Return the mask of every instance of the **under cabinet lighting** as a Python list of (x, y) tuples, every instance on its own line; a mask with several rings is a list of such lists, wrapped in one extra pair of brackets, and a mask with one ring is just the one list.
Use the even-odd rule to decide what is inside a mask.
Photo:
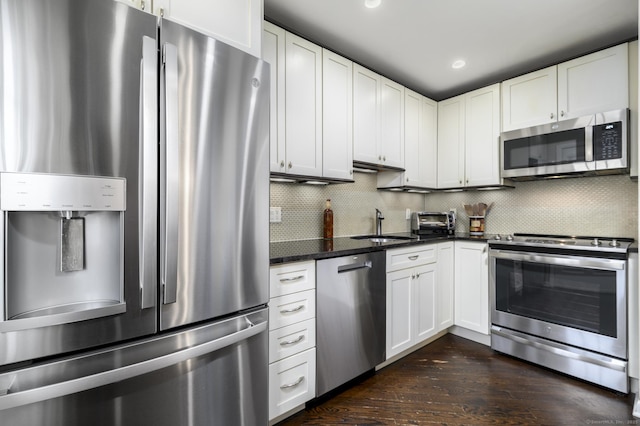
[(364, 3), (367, 8), (376, 8), (380, 6), (381, 2), (381, 0), (365, 0), (365, 2)]

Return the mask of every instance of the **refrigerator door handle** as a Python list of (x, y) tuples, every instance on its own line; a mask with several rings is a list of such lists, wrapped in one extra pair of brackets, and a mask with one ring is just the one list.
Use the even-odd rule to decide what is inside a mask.
[(179, 205), (179, 172), (180, 162), (178, 114), (178, 64), (177, 47), (166, 42), (163, 47), (164, 93), (164, 111), (165, 135), (163, 148), (164, 156), (163, 185), (164, 203), (162, 207), (164, 211), (162, 227), (162, 241), (161, 246), (163, 298), (163, 304), (176, 303), (178, 271), (178, 251), (177, 253)]
[(158, 167), (157, 128), (157, 41), (144, 35), (143, 40), (143, 56), (141, 61), (140, 108), (140, 146), (139, 158), (140, 164), (138, 180), (139, 200), (139, 276), (140, 298), (141, 309), (154, 307), (156, 302), (157, 276), (157, 193), (158, 189), (157, 180)]
[[(75, 379), (26, 390), (12, 393), (10, 387), (5, 390), (9, 392), (4, 395), (0, 394), (0, 411), (60, 397), (104, 386), (134, 377), (146, 374), (204, 355), (217, 351), (249, 338), (267, 330), (267, 320), (256, 324), (251, 323), (247, 317), (247, 327), (239, 331), (208, 342), (159, 357), (111, 370)], [(20, 380), (11, 381), (15, 383)]]

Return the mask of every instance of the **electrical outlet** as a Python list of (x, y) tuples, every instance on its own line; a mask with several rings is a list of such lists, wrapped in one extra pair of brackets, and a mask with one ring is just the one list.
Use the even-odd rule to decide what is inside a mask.
[(411, 210), (408, 208), (407, 208), (405, 213), (405, 217), (407, 220), (411, 219)]
[(449, 211), (454, 213), (455, 216), (457, 216), (457, 209), (452, 207), (449, 210)]
[(270, 218), (270, 223), (278, 223), (282, 222), (282, 216), (281, 207), (270, 207), (270, 215), (269, 220)]

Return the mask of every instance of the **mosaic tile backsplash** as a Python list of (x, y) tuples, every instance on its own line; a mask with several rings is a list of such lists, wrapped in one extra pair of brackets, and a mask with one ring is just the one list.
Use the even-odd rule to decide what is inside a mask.
[(334, 215), (334, 237), (371, 233), (375, 231), (375, 208), (380, 209), (384, 213), (383, 233), (410, 231), (410, 221), (405, 219), (406, 209), (413, 211), (447, 211), (451, 208), (456, 208), (458, 216), (456, 232), (468, 232), (469, 221), (462, 205), (482, 202), (487, 204), (494, 203), (486, 218), (485, 233), (504, 234), (517, 232), (574, 235), (611, 236), (638, 238), (638, 184), (625, 175), (518, 182), (514, 183), (515, 188), (492, 191), (475, 191), (451, 193), (411, 194), (376, 190), (376, 174), (355, 173), (355, 183), (338, 184), (318, 187), (310, 185), (270, 183), (270, 205), (282, 207), (282, 223), (270, 223), (270, 241), (282, 241), (320, 238), (322, 234), (322, 213), (326, 199), (331, 198)]

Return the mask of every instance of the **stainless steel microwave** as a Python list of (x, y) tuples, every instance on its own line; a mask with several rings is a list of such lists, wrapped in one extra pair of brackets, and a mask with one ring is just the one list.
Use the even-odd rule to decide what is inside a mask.
[(621, 174), (629, 171), (629, 109), (624, 109), (590, 115), (543, 125), (501, 133), (501, 177), (519, 180), (548, 177), (569, 174), (589, 175), (606, 174)]

